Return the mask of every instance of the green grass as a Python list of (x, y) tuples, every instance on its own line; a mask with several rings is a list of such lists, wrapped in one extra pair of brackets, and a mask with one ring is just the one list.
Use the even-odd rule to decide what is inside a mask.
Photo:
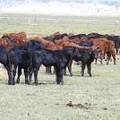
[(28, 33), (29, 34), (40, 34), (45, 35), (50, 34), (57, 31), (64, 32), (80, 33), (84, 33), (97, 32), (107, 34), (105, 33), (114, 34), (119, 34), (120, 28), (119, 23), (120, 25), (120, 17), (88, 17), (62, 16), (51, 16), (37, 15), (17, 14), (1, 14), (0, 17), (0, 29), (1, 33), (10, 32), (15, 32), (24, 31)]

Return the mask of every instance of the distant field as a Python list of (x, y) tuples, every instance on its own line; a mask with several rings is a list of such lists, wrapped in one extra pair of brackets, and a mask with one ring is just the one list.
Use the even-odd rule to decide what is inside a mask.
[(120, 17), (86, 17), (62, 16), (50, 16), (36, 15), (12, 14), (1, 14), (0, 17), (0, 33), (11, 32), (25, 31), (26, 32), (29, 34), (40, 34), (45, 35), (50, 34), (56, 31), (64, 32), (81, 33), (97, 32), (102, 33), (116, 34), (120, 34)]

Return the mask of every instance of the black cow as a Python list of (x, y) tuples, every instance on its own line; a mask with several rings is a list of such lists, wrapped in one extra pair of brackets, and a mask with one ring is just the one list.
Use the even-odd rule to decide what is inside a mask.
[(84, 69), (86, 64), (88, 68), (88, 73), (91, 77), (92, 76), (91, 71), (91, 64), (94, 60), (94, 54), (93, 50), (89, 49), (80, 49), (71, 47), (67, 47), (62, 50), (52, 51), (43, 49), (43, 50), (38, 51), (34, 51), (32, 54), (32, 63), (30, 69), (31, 73), (30, 71), (30, 84), (31, 82), (32, 73), (34, 72), (34, 77), (36, 86), (38, 84), (38, 80), (37, 75), (38, 77), (38, 71), (41, 65), (42, 64), (48, 67), (49, 66), (54, 66), (56, 71), (56, 80), (57, 84), (63, 84), (64, 82), (63, 83), (63, 78), (64, 70), (71, 60), (80, 61), (82, 62), (82, 77), (84, 74)]
[(94, 50), (90, 49), (83, 49), (80, 51), (82, 58), (81, 56), (80, 62), (81, 60), (81, 76), (84, 76), (84, 71), (86, 66), (87, 66), (87, 70), (90, 77), (92, 76), (91, 71), (91, 64), (94, 60), (95, 59), (95, 55)]
[(38, 41), (31, 39), (33, 40), (28, 40), (30, 41), (26, 43), (21, 49), (17, 49), (17, 51), (21, 52), (18, 54), (20, 55), (15, 58), (17, 58), (18, 57), (20, 61), (17, 61), (18, 67), (18, 72), (17, 83), (20, 83), (20, 77), (22, 73), (22, 69), (24, 69), (25, 81), (26, 84), (28, 84), (28, 80), (29, 68), (31, 60), (31, 51), (38, 50), (45, 48), (43, 45), (44, 44), (42, 44)]
[(69, 37), (69, 39), (73, 39), (78, 38), (78, 40), (82, 38), (82, 37), (86, 37), (86, 34), (76, 34), (78, 35), (73, 35)]
[[(88, 40), (86, 34), (77, 34), (79, 35), (75, 35), (68, 38), (75, 40), (78, 40), (82, 38), (82, 39), (84, 38), (87, 40), (81, 41), (80, 41), (79, 45), (82, 46), (86, 47), (90, 47), (94, 45), (93, 42)], [(68, 67), (68, 70), (70, 74), (70, 76), (73, 76), (72, 69), (72, 65), (73, 61), (70, 61), (67, 67)], [(97, 50), (94, 50), (94, 54), (96, 58), (97, 52), (98, 54)], [(80, 60), (77, 64), (79, 65)], [(65, 70), (65, 75), (66, 73), (66, 68)], [(89, 53), (88, 49), (87, 52)], [(85, 49), (84, 48), (84, 50), (85, 50)], [(86, 54), (87, 54), (87, 53), (86, 52)], [(86, 55), (85, 54), (85, 56), (86, 56)]]
[(15, 46), (15, 47), (9, 50), (8, 55), (9, 62), (11, 71), (11, 79), (10, 84), (14, 85), (15, 83), (16, 70), (18, 66), (18, 72), (17, 83), (21, 82), (20, 81), (21, 69), (24, 69), (25, 81), (26, 84), (28, 84), (29, 67), (31, 62), (30, 58), (31, 60), (31, 55), (28, 51)]
[[(92, 76), (91, 71), (91, 63), (93, 62), (97, 55), (96, 55), (98, 50), (97, 49), (93, 50), (91, 49), (81, 49), (80, 51), (81, 57), (78, 62), (81, 62), (81, 76), (84, 76), (84, 71), (86, 66), (87, 66), (87, 70), (90, 77)], [(68, 70), (70, 74), (71, 77), (73, 75), (72, 70), (72, 60), (71, 60), (68, 65)], [(65, 70), (65, 75), (66, 73), (66, 68)]]
[(103, 38), (104, 36), (104, 35), (97, 33), (89, 33), (87, 36), (88, 39), (93, 38)]
[(10, 70), (11, 67), (10, 66), (9, 55), (7, 50), (4, 46), (0, 45), (0, 63), (3, 64), (7, 71), (8, 75), (8, 84), (14, 84), (12, 83), (11, 82), (11, 78), (12, 80), (11, 76), (12, 78), (11, 73), (11, 68)]
[[(22, 67), (24, 69), (25, 79), (25, 83), (29, 83), (27, 82), (28, 80), (28, 69), (27, 71), (28, 66), (28, 62), (30, 58), (28, 55), (29, 55), (27, 50), (27, 46), (23, 45), (19, 45), (15, 44), (13, 40), (8, 36), (2, 36), (3, 39), (9, 43), (9, 44), (13, 47), (8, 50), (7, 49), (8, 48), (3, 48), (6, 50), (7, 50), (7, 59), (8, 63), (7, 64), (7, 69), (9, 70), (6, 70), (10, 73), (8, 73), (9, 77), (8, 84), (12, 84), (13, 86), (15, 83), (16, 69), (18, 66), (18, 72), (17, 83), (19, 83), (20, 79), (21, 71)], [(2, 53), (4, 53), (3, 51)]]
[(54, 66), (56, 71), (56, 80), (57, 84), (61, 84), (59, 83), (63, 84), (63, 73), (65, 68), (68, 64), (71, 59), (73, 59), (77, 61), (81, 58), (81, 54), (79, 54), (79, 50), (80, 49), (71, 47), (67, 47), (62, 50), (51, 51), (49, 50), (44, 49), (39, 51), (33, 51), (32, 54), (32, 66), (30, 68), (31, 73), (30, 74), (30, 83), (31, 81), (31, 77), (33, 72), (34, 72), (35, 82), (36, 86), (38, 84), (38, 80), (37, 75), (38, 77), (38, 71), (41, 65), (42, 64), (47, 67), (50, 66)]

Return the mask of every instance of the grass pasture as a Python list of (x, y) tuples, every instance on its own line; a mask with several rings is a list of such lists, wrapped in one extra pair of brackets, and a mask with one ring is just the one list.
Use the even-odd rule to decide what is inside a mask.
[(0, 33), (13, 32), (25, 31), (26, 32), (29, 34), (38, 34), (47, 35), (53, 33), (57, 31), (71, 33), (84, 33), (97, 32), (107, 34), (120, 34), (120, 17), (87, 17), (69, 16), (51, 16), (37, 15), (17, 14), (1, 14), (0, 17)]
[[(85, 74), (85, 77), (81, 77), (80, 74), (80, 66), (74, 65), (73, 68), (74, 77), (66, 76), (65, 75), (64, 80), (65, 84), (63, 86), (55, 84), (55, 76), (53, 75), (46, 75), (44, 69), (44, 67), (42, 67), (39, 73), (39, 81), (40, 85), (36, 86), (32, 85), (25, 85), (23, 76), (22, 75), (22, 80), (20, 85), (10, 86), (7, 85), (7, 80), (6, 76), (7, 76), (6, 72), (2, 70), (4, 74), (5, 75), (0, 77), (0, 119), (7, 120), (119, 120), (120, 116), (120, 81), (119, 76), (120, 66), (120, 62), (118, 62), (117, 65), (109, 64), (111, 65), (99, 65), (101, 64), (95, 65), (93, 62), (92, 69), (93, 77), (89, 78), (87, 74)], [(68, 105), (70, 100), (74, 104), (76, 104), (72, 107), (66, 105)]]
[[(21, 85), (9, 86), (7, 84), (7, 75), (6, 71), (2, 68), (0, 68), (0, 120), (119, 120), (120, 118), (120, 60), (117, 60), (117, 65), (110, 64), (110, 65), (101, 64), (95, 65), (93, 62), (92, 67), (92, 71), (93, 77), (89, 77), (86, 73), (84, 78), (80, 76), (80, 66), (73, 65), (73, 72), (74, 76), (72, 77), (68, 76), (64, 76), (64, 85), (56, 85), (55, 80), (55, 75), (49, 75), (45, 74), (45, 70), (43, 65), (39, 73), (39, 83), (42, 83), (37, 86), (31, 85), (24, 85), (24, 76), (21, 77)], [(114, 17), (80, 17), (51, 16), (47, 16), (33, 15), (35, 16), (27, 15), (16, 15), (0, 14), (0, 33), (2, 34), (6, 32), (15, 32), (24, 31), (31, 35), (34, 34), (38, 34), (47, 35), (52, 33), (56, 31), (64, 32), (83, 33), (96, 32), (103, 33), (116, 34), (120, 34), (120, 18)], [(73, 105), (74, 106), (69, 106), (71, 100)]]

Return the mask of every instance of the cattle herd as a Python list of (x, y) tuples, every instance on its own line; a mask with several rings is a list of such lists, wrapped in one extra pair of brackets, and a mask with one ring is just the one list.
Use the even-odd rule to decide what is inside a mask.
[[(78, 35), (73, 34), (61, 33), (57, 32), (51, 35), (43, 37), (41, 36), (33, 36), (29, 38), (28, 38), (26, 33), (25, 32), (21, 32), (17, 33), (6, 33), (1, 36), (0, 41), (0, 63), (2, 63), (6, 69), (8, 74), (8, 84), (11, 85), (15, 85), (15, 83), (20, 83), (20, 77), (22, 73), (22, 69), (24, 70), (25, 82), (25, 84), (31, 84), (32, 80), (32, 74), (34, 74), (34, 81), (35, 85), (38, 85), (38, 72), (41, 65), (45, 66), (47, 72), (51, 72), (51, 65), (52, 67), (53, 65), (56, 76), (56, 83), (59, 84), (64, 84), (63, 77), (65, 73), (66, 68), (67, 66), (71, 76), (72, 76), (71, 66), (73, 61), (79, 62), (80, 60), (81, 68), (81, 75), (84, 76), (84, 72), (86, 65), (89, 76), (92, 76), (91, 71), (91, 64), (94, 60), (96, 65), (98, 59), (102, 65), (104, 59), (108, 65), (111, 60), (112, 57), (113, 61), (113, 64), (116, 64), (116, 56), (119, 52), (120, 42), (120, 36), (114, 35), (102, 35), (97, 33), (83, 34), (76, 34)], [(16, 70), (18, 74), (17, 76), (17, 80), (15, 80), (16, 74)]]

